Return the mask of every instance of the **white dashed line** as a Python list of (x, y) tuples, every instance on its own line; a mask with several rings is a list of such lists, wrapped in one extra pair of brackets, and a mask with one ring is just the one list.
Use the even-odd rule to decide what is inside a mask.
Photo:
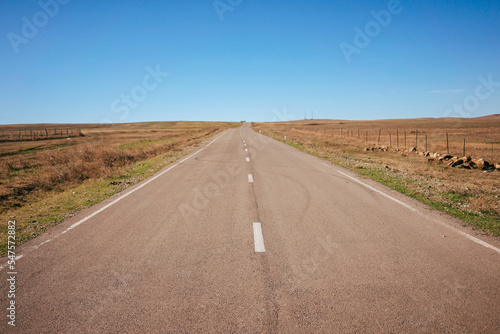
[(248, 149), (245, 149), (245, 152), (248, 152)]
[(255, 222), (254, 224), (253, 222), (254, 242), (255, 252), (265, 252), (265, 249), (263, 237), (261, 223)]
[(246, 159), (247, 162), (250, 162), (250, 158), (248, 156)]
[(253, 183), (254, 181), (253, 182), (253, 178), (252, 174), (248, 174), (248, 182)]

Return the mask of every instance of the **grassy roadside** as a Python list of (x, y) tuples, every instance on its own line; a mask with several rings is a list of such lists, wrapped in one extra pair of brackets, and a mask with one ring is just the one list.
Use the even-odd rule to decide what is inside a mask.
[[(23, 205), (19, 207), (12, 207), (0, 213), (0, 255), (5, 257), (7, 248), (7, 221), (16, 220), (16, 244), (19, 245), (41, 234), (51, 227), (56, 225), (79, 212), (147, 178), (178, 159), (196, 150), (199, 146), (224, 130), (223, 128), (209, 133), (205, 136), (197, 138), (161, 154), (122, 166), (114, 168), (112, 172), (101, 177), (89, 178), (81, 182), (60, 188), (49, 190), (34, 191), (23, 196)], [(142, 141), (138, 143), (139, 147), (145, 145)], [(159, 140), (153, 140), (149, 143), (155, 144)]]
[(346, 168), (386, 185), (399, 192), (416, 199), (438, 210), (442, 211), (462, 220), (464, 224), (479, 230), (488, 235), (500, 236), (500, 210), (499, 206), (500, 184), (498, 172), (485, 174), (481, 171), (463, 170), (457, 171), (437, 165), (428, 165), (422, 157), (405, 156), (383, 152), (363, 152), (362, 146), (354, 143), (342, 141), (326, 141), (320, 138), (309, 138), (297, 136), (287, 137), (287, 141), (283, 140), (287, 130), (273, 128), (259, 124), (255, 124), (254, 129), (268, 136), (292, 146), (302, 151), (312, 154)]

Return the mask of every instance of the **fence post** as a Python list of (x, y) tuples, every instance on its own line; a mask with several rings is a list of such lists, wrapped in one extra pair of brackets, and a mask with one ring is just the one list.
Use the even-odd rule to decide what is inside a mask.
[(418, 128), (416, 131), (416, 140), (415, 149), (417, 149), (418, 145)]
[(379, 129), (378, 138), (378, 144), (380, 144), (381, 129)]
[(446, 133), (446, 143), (447, 153), (449, 156), (449, 144), (448, 133)]
[(426, 153), (428, 150), (427, 139), (427, 135), (425, 135), (425, 149)]
[(397, 128), (397, 134), (396, 132), (397, 136), (397, 148), (399, 148), (399, 131)]
[(407, 146), (406, 133), (406, 129), (404, 132), (404, 145), (406, 149)]
[(466, 141), (464, 137), (463, 144), (463, 157), (467, 156), (465, 155), (466, 149)]

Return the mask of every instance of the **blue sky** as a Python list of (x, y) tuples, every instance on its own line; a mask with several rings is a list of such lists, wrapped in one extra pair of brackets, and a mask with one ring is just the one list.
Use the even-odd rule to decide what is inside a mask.
[(1, 0), (0, 5), (0, 124), (29, 123), (82, 123), (187, 120), (267, 121), (301, 119), (307, 110), (307, 117), (339, 119), (367, 119), (460, 116), (476, 117), (500, 112), (500, 1), (375, 1), (296, 1), (246, 0), (114, 1), (52, 0), (30, 1)]

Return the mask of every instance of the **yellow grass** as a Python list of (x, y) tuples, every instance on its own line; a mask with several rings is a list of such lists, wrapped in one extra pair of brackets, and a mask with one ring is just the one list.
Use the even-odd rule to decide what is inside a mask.
[(267, 123), (275, 129), (282, 129), (287, 131), (288, 136), (294, 137), (296, 133), (298, 137), (319, 137), (344, 141), (363, 146), (384, 145), (399, 149), (414, 147), (421, 151), (447, 153), (446, 137), (448, 133), (448, 146), (450, 154), (463, 156), (463, 144), (465, 138), (465, 155), (491, 160), (500, 163), (500, 116), (489, 116), (472, 119), (453, 118), (431, 119), (386, 120), (374, 121), (345, 121), (323, 120), (299, 121), (279, 123)]

